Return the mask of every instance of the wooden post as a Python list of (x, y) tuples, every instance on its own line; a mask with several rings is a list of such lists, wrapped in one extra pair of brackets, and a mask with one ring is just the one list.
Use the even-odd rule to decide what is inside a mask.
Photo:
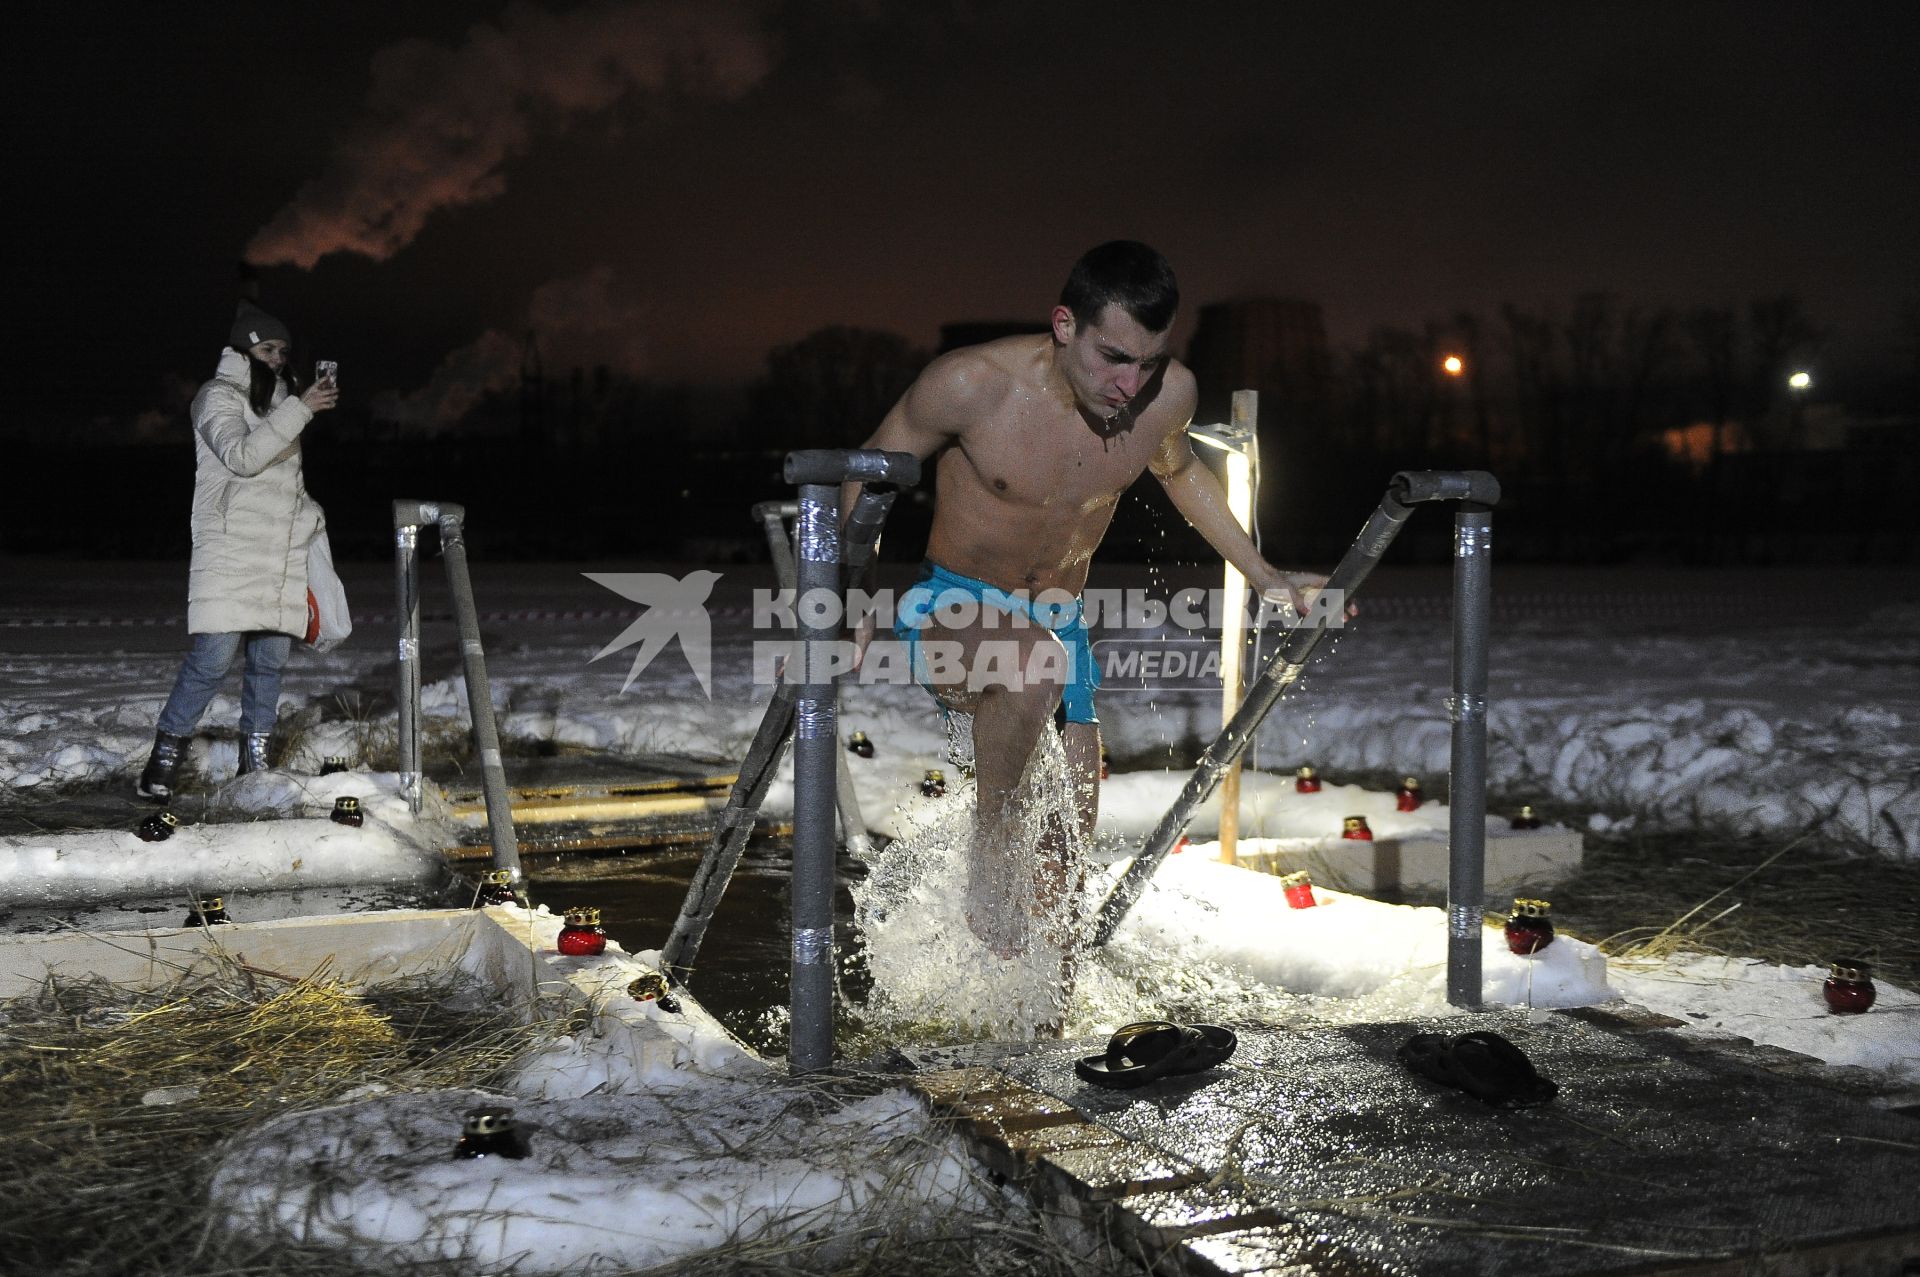
[[(1230, 561), (1225, 567), (1225, 603), (1221, 643), (1222, 727), (1231, 722), (1244, 695), (1245, 607), (1246, 579)], [(1258, 391), (1240, 390), (1233, 392), (1231, 426), (1247, 440), (1244, 451), (1228, 451), (1226, 469), (1229, 510), (1244, 530), (1251, 530), (1253, 514), (1251, 506), (1251, 454), (1256, 445)], [(1223, 776), (1220, 788), (1219, 861), (1236, 864), (1242, 765), (1237, 757)]]

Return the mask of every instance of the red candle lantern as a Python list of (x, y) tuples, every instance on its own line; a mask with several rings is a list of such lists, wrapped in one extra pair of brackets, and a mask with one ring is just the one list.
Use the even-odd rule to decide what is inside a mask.
[(1309, 874), (1305, 870), (1282, 875), (1281, 881), (1285, 897), (1290, 908), (1296, 909), (1316, 908), (1317, 902), (1314, 897)]
[(1541, 828), (1542, 822), (1530, 805), (1523, 805), (1518, 812), (1510, 819), (1510, 828), (1517, 830), (1527, 830)]
[(1831, 963), (1830, 973), (1823, 985), (1823, 996), (1833, 1014), (1857, 1014), (1866, 1012), (1876, 1001), (1876, 990), (1871, 980), (1871, 968), (1867, 963), (1851, 958), (1840, 958)]
[(227, 924), (231, 921), (224, 907), (223, 896), (203, 894), (196, 897), (195, 901), (182, 925), (188, 927), (197, 927)]
[(865, 759), (870, 759), (874, 757), (875, 751), (874, 745), (863, 731), (854, 731), (848, 741), (847, 748), (849, 752)]
[(1297, 793), (1306, 794), (1320, 792), (1322, 787), (1321, 782), (1314, 768), (1310, 765), (1303, 765), (1297, 769), (1294, 787)]
[(1102, 781), (1110, 778), (1111, 769), (1109, 752), (1106, 745), (1102, 741), (1099, 754), (1100, 760), (1099, 777)]
[(678, 1012), (680, 1006), (670, 993), (670, 985), (662, 974), (655, 972), (646, 972), (631, 981), (627, 990), (630, 997), (637, 1001), (655, 1003), (667, 1012)]
[(1549, 901), (1516, 898), (1510, 915), (1504, 927), (1504, 933), (1510, 952), (1523, 956), (1534, 954), (1548, 946), (1555, 937), (1555, 928), (1549, 916), (1551, 907)]
[(1348, 840), (1373, 841), (1374, 836), (1364, 815), (1344, 817), (1341, 839)]
[(527, 1139), (514, 1119), (511, 1108), (486, 1107), (469, 1110), (465, 1116), (462, 1134), (453, 1152), (454, 1159), (474, 1159), (497, 1155), (509, 1159), (524, 1159), (529, 1155), (530, 1149)]
[(1411, 812), (1419, 809), (1424, 800), (1421, 783), (1417, 777), (1408, 776), (1404, 778), (1396, 797), (1396, 809), (1401, 812)]
[(607, 941), (606, 934), (602, 926), (600, 909), (592, 907), (577, 907), (566, 910), (564, 924), (557, 938), (558, 953), (570, 956), (597, 956), (604, 953)]
[(1184, 834), (1179, 837), (1171, 850), (1171, 854), (1179, 854), (1187, 850), (1190, 844), (1190, 839)]
[(358, 828), (364, 824), (364, 816), (360, 809), (359, 798), (351, 796), (336, 797), (333, 809), (328, 818), (333, 822), (340, 825)]
[(495, 905), (518, 903), (513, 887), (511, 870), (496, 869), (484, 872), (480, 876), (472, 907), (479, 908)]
[(160, 842), (169, 839), (180, 824), (179, 819), (169, 810), (164, 810), (145, 819), (136, 830), (136, 836), (147, 842)]
[(920, 787), (922, 795), (930, 798), (944, 796), (947, 791), (946, 779), (942, 770), (938, 769), (927, 769), (924, 774)]

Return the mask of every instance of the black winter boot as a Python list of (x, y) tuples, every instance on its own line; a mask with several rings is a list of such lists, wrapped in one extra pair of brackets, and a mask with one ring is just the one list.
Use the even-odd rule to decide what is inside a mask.
[(268, 750), (270, 735), (266, 733), (252, 733), (244, 736), (241, 741), (239, 754), (238, 775), (244, 775), (258, 771), (269, 770)]
[(136, 793), (143, 798), (164, 803), (170, 800), (173, 795), (178, 773), (188, 742), (186, 737), (157, 733), (149, 759), (136, 785)]

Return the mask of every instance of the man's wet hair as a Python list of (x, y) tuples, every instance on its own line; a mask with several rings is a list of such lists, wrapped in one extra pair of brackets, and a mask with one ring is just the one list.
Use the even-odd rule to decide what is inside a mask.
[(1060, 304), (1069, 308), (1079, 326), (1093, 325), (1108, 304), (1116, 304), (1150, 333), (1164, 332), (1171, 324), (1178, 307), (1179, 293), (1174, 271), (1164, 257), (1150, 246), (1132, 240), (1114, 240), (1089, 250), (1076, 262), (1060, 295)]

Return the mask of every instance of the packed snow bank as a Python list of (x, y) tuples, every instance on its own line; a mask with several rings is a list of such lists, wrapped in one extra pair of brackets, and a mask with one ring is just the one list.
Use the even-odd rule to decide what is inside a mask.
[[(1748, 833), (1814, 828), (1878, 850), (1920, 857), (1920, 756), (1899, 713), (1857, 705), (1815, 722), (1767, 720), (1751, 709), (1718, 707), (1694, 700), (1594, 709), (1541, 701), (1493, 701), (1489, 713), (1489, 770), (1495, 787), (1583, 802), (1614, 813), (1635, 814), (1674, 827), (1713, 825)], [(1451, 725), (1442, 706), (1387, 706), (1336, 699), (1317, 707), (1305, 748), (1295, 740), (1289, 754), (1306, 756), (1323, 770), (1380, 769), (1443, 777), (1448, 768)], [(1278, 740), (1299, 733), (1284, 717), (1262, 734)]]
[[(242, 892), (343, 886), (432, 884), (443, 874), (441, 852), (451, 838), (433, 806), (415, 818), (400, 795), (397, 774), (341, 773), (316, 778), (269, 771), (251, 775), (221, 791), (213, 807), (224, 822), (181, 826), (163, 842), (147, 842), (125, 829), (0, 837), (0, 902), (85, 904), (141, 897), (189, 896), (199, 891)], [(359, 797), (364, 821), (360, 828), (337, 824), (325, 817), (337, 796)]]
[[(1884, 607), (1842, 627), (1713, 631), (1641, 613), (1618, 621), (1504, 625), (1494, 637), (1489, 694), (1492, 781), (1501, 788), (1682, 826), (1705, 821), (1762, 832), (1816, 827), (1865, 847), (1920, 857), (1920, 682), (1920, 639), (1912, 608)], [(491, 622), (487, 634), (490, 673), (503, 733), (511, 739), (734, 762), (760, 720), (768, 688), (753, 681), (749, 619), (715, 614), (713, 697), (700, 696), (680, 655), (663, 653), (624, 690), (628, 671), (620, 661), (592, 662), (618, 628), (611, 620)], [(1444, 620), (1363, 615), (1324, 645), (1305, 677), (1264, 724), (1249, 761), (1279, 775), (1310, 761), (1332, 780), (1357, 769), (1417, 773), (1441, 797), (1450, 728), (1446, 707), (1450, 642)], [(130, 781), (144, 758), (179, 652), (82, 654), (0, 653), (0, 789), (21, 792)], [(879, 747), (875, 760), (854, 760), (870, 818), (876, 822), (932, 768), (947, 766), (939, 719), (923, 690), (852, 682), (843, 687), (843, 725), (866, 730)], [(391, 651), (372, 641), (319, 656), (304, 652), (287, 673), (282, 717), (346, 706), (357, 718), (305, 725), (289, 764), (314, 771), (324, 754), (351, 754), (366, 737), (392, 739), (393, 717), (364, 715), (365, 688), (391, 683)], [(1164, 762), (1179, 771), (1219, 729), (1218, 691), (1180, 687), (1127, 691), (1116, 683), (1099, 700), (1103, 732), (1121, 763)], [(425, 696), (429, 727), (458, 736), (468, 717), (456, 646), (443, 642), (431, 659)], [(203, 736), (194, 741), (192, 767), (215, 782), (233, 775), (233, 739)], [(239, 712), (232, 686), (214, 701), (207, 724), (231, 724)], [(1182, 639), (1185, 632), (1165, 626), (1129, 640)], [(551, 606), (550, 579), (521, 584)], [(510, 590), (489, 605), (510, 610), (518, 601)], [(599, 587), (583, 580), (576, 590), (600, 602)]]
[[(1217, 963), (1256, 981), (1312, 996), (1397, 1003), (1410, 1015), (1446, 1014), (1445, 979), (1447, 936), (1445, 910), (1388, 904), (1315, 887), (1313, 909), (1290, 908), (1279, 877), (1219, 863), (1217, 844), (1202, 844), (1164, 862), (1116, 935), (1142, 948)], [(1588, 1005), (1611, 1000), (1605, 957), (1590, 944), (1563, 936), (1533, 956), (1512, 955), (1498, 929), (1481, 930), (1482, 998), (1489, 1005), (1550, 1008)]]
[[(627, 955), (614, 943), (603, 956), (567, 958), (553, 952), (561, 921), (547, 911), (504, 906), (487, 912), (531, 949), (544, 993), (559, 979), (593, 1012), (581, 1031), (533, 1048), (499, 1090), (380, 1095), (271, 1121), (228, 1144), (211, 1188), (212, 1202), (230, 1229), (339, 1249), (373, 1267), (458, 1258), (479, 1271), (545, 1272), (648, 1268), (724, 1247), (788, 1255), (803, 1248), (826, 1260), (881, 1231), (900, 1238), (934, 1234), (955, 1215), (978, 1213), (986, 1204), (965, 1154), (904, 1088), (853, 1097), (777, 1076), (690, 1001), (674, 1011), (629, 997), (626, 984), (658, 955)], [(453, 1157), (468, 1109), (507, 1108), (527, 1144), (526, 1156)], [(500, 955), (473, 946), (466, 969), (482, 975)]]
[(1690, 1027), (1705, 1032), (1735, 1036), (1809, 1055), (1831, 1064), (1860, 1066), (1909, 1084), (1920, 1084), (1920, 994), (1876, 980), (1876, 1005), (1866, 1014), (1834, 1015), (1826, 1008), (1821, 990), (1828, 970), (1816, 966), (1784, 967), (1749, 959), (1681, 952), (1658, 960), (1613, 963), (1609, 979), (1627, 1001), (1688, 1022)]
[[(785, 1252), (818, 1247), (822, 1259), (876, 1231), (930, 1235), (954, 1215), (977, 1213), (984, 1204), (968, 1161), (903, 1090), (844, 1102), (782, 1082), (691, 1078), (677, 1088), (534, 1101), (513, 1093), (447, 1092), (383, 1098), (292, 1116), (253, 1132), (231, 1149), (212, 1185), (213, 1202), (234, 1226), (343, 1249), (362, 1262), (383, 1265), (458, 1258), (479, 1271), (549, 1272), (647, 1269), (728, 1245)], [(526, 1158), (453, 1159), (465, 1109), (507, 1105), (531, 1144)]]

